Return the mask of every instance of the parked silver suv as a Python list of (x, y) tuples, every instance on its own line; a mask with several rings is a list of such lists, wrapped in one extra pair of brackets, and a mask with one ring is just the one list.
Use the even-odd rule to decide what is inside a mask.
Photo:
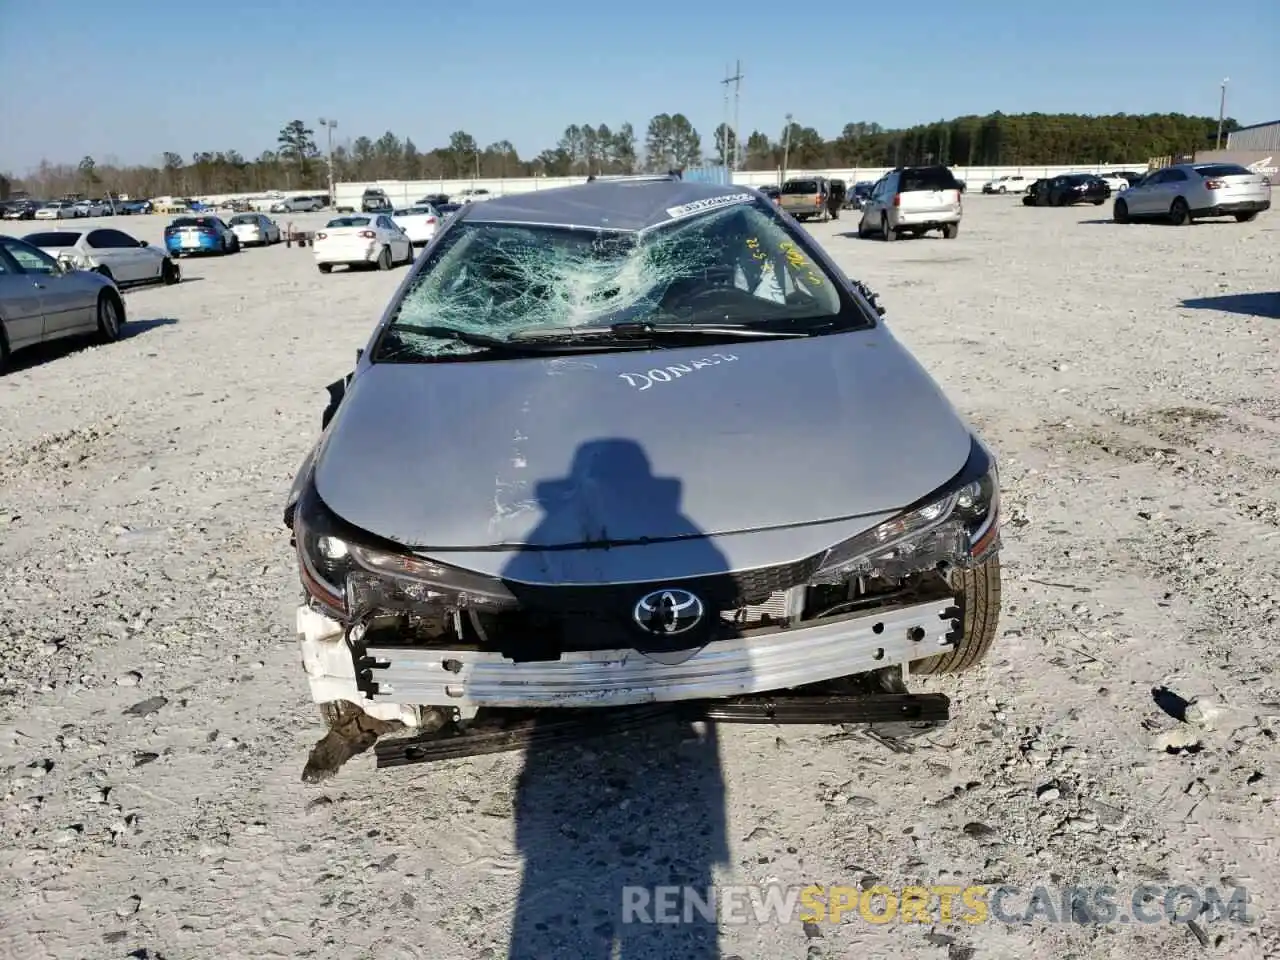
[(861, 239), (876, 233), (886, 240), (894, 240), (903, 235), (918, 236), (931, 230), (939, 230), (946, 239), (954, 239), (958, 234), (962, 213), (961, 186), (949, 169), (943, 166), (901, 167), (890, 172), (874, 185), (869, 198), (864, 204), (857, 234)]

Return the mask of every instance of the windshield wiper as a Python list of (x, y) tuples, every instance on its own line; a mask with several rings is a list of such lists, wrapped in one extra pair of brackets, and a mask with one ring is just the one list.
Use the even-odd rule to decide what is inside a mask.
[(447, 326), (392, 324), (388, 333), (399, 332), (452, 340), (481, 349), (517, 354), (645, 349), (656, 340), (706, 337), (724, 339), (788, 339), (812, 336), (818, 331), (814, 328), (798, 330), (778, 330), (738, 324), (686, 323), (667, 321), (627, 321), (604, 327), (546, 327), (514, 331), (504, 336), (494, 336)]
[(535, 329), (511, 333), (510, 340), (521, 342), (534, 342), (553, 339), (574, 338), (589, 342), (607, 341), (612, 342), (686, 336), (695, 337), (713, 337), (739, 339), (764, 339), (799, 338), (811, 335), (811, 330), (778, 330), (739, 324), (705, 323), (686, 323), (670, 321), (627, 321), (613, 324), (608, 327), (564, 327)]
[(646, 344), (642, 341), (626, 341), (590, 339), (574, 341), (571, 337), (581, 332), (573, 328), (552, 330), (524, 331), (529, 334), (545, 334), (541, 336), (520, 336), (519, 330), (508, 337), (488, 335), (446, 326), (434, 326), (396, 323), (387, 330), (389, 334), (406, 333), (456, 341), (477, 348), (513, 354), (602, 351), (608, 349), (642, 349)]

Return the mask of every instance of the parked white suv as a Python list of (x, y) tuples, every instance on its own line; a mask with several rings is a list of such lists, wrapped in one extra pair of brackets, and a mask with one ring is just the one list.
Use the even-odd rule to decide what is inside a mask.
[(886, 240), (894, 240), (904, 235), (918, 236), (931, 230), (939, 230), (946, 239), (954, 239), (958, 234), (962, 215), (961, 186), (951, 171), (943, 166), (898, 168), (885, 175), (874, 185), (863, 207), (857, 233), (861, 239), (876, 233)]

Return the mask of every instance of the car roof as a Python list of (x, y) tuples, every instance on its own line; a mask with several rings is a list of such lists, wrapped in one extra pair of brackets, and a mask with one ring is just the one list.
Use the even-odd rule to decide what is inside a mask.
[(681, 180), (639, 181), (616, 181), (599, 180), (583, 184), (497, 197), (468, 207), (467, 222), (508, 223), (538, 225), (566, 226), (636, 232), (668, 222), (678, 215), (669, 211), (691, 204), (739, 195), (753, 199), (757, 196), (750, 187), (688, 182)]

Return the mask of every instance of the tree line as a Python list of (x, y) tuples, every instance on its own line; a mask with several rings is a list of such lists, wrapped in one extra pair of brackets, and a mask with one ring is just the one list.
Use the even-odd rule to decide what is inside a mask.
[[(1151, 157), (1189, 153), (1213, 143), (1218, 118), (1168, 114), (1129, 115), (1007, 114), (996, 112), (890, 130), (872, 122), (848, 122), (834, 139), (826, 139), (817, 129), (792, 121), (775, 135), (755, 129), (740, 144), (735, 131), (722, 122), (712, 133), (709, 145), (684, 114), (658, 114), (649, 121), (642, 140), (630, 124), (570, 124), (553, 147), (523, 158), (509, 140), (500, 140), (483, 146), (462, 129), (451, 134), (447, 144), (426, 150), (389, 130), (376, 139), (361, 136), (334, 144), (332, 154), (335, 181), (466, 179), (637, 173), (734, 161), (744, 170), (871, 168), (932, 162), (961, 167), (1032, 166), (1142, 162)], [(86, 156), (76, 165), (43, 162), (25, 177), (10, 177), (14, 187), (44, 198), (69, 192), (126, 193), (133, 196), (192, 195), (328, 187), (328, 141), (322, 151), (314, 130), (298, 119), (281, 128), (275, 146), (250, 160), (236, 150), (196, 152), (189, 158), (167, 151), (156, 165), (123, 165)], [(1234, 119), (1225, 120), (1224, 132), (1239, 127)]]

